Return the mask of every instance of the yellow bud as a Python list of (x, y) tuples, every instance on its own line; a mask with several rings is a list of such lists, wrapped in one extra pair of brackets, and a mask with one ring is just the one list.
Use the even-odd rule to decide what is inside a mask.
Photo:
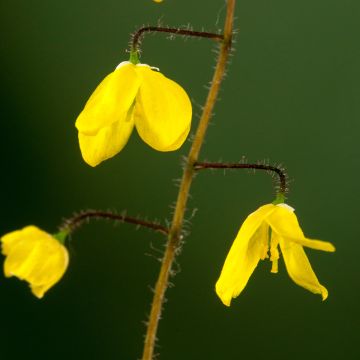
[(4, 264), (4, 272), (6, 277), (15, 276), (22, 280), (26, 280), (30, 285), (32, 293), (38, 298), (42, 298), (47, 290), (60, 280), (67, 268), (69, 260), (67, 249), (55, 238), (51, 235), (34, 226), (28, 226), (23, 229), (11, 232), (1, 237), (2, 247), (2, 252), (6, 257)]

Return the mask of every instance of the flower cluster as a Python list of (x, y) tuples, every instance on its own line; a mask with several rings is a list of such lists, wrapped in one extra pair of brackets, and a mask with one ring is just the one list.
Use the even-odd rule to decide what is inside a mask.
[[(181, 86), (161, 74), (158, 69), (140, 63), (126, 61), (119, 64), (116, 69), (101, 82), (91, 96), (76, 121), (81, 152), (86, 163), (95, 166), (117, 154), (126, 144), (134, 127), (144, 142), (158, 151), (172, 151), (177, 149), (183, 144), (189, 133), (191, 125), (192, 107), (188, 96)], [(271, 273), (278, 273), (278, 262), (281, 252), (289, 275), (295, 283), (316, 294), (320, 294), (325, 301), (329, 292), (318, 280), (303, 249), (303, 246), (332, 253), (335, 249), (332, 243), (305, 238), (293, 209), (284, 203), (264, 205), (246, 218), (228, 254), (216, 285), (216, 291), (222, 302), (229, 307), (231, 300), (242, 292), (260, 260), (268, 258), (272, 262)], [(59, 236), (49, 234), (34, 226), (28, 226), (23, 229), (6, 234), (1, 238), (3, 255), (7, 256), (4, 265), (5, 277), (15, 276), (30, 283), (31, 290), (36, 297), (42, 298), (47, 290), (60, 280), (68, 265), (68, 253)]]

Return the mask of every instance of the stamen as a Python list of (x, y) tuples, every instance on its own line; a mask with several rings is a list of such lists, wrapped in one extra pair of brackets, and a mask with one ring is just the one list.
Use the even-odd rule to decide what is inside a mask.
[(263, 260), (267, 258), (269, 258), (268, 253), (268, 245), (266, 244), (265, 246), (265, 244), (262, 246), (260, 259)]
[(258, 230), (260, 236), (261, 242), (260, 255), (260, 259), (263, 260), (269, 258), (268, 252), (269, 248), (269, 244), (270, 232), (271, 231), (269, 227), (262, 225)]
[(271, 260), (272, 262), (271, 273), (278, 273), (278, 261), (277, 259), (275, 260)]
[(278, 271), (278, 260), (280, 256), (278, 248), (278, 240), (272, 236), (270, 242), (270, 260), (272, 263), (271, 273), (277, 273)]

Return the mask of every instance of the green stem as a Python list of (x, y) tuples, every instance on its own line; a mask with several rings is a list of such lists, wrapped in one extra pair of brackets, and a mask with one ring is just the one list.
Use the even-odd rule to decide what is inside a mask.
[(185, 211), (190, 189), (195, 172), (194, 165), (198, 158), (201, 149), (212, 112), (217, 99), (221, 83), (224, 75), (231, 46), (233, 27), (233, 21), (235, 4), (235, 0), (227, 0), (227, 11), (224, 29), (222, 45), (216, 66), (211, 85), (201, 118), (189, 153), (181, 182), (173, 218), (168, 237), (168, 240), (157, 282), (155, 286), (154, 295), (147, 327), (142, 360), (153, 360), (154, 350), (158, 325), (161, 314), (164, 298), (173, 264), (175, 258), (181, 242), (181, 235)]

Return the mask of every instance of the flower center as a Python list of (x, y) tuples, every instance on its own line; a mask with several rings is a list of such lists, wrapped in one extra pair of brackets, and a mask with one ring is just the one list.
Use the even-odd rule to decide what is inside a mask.
[(279, 242), (277, 236), (274, 237), (273, 234), (272, 229), (269, 227), (267, 231), (267, 236), (264, 236), (260, 250), (260, 259), (263, 260), (269, 258), (269, 257), (268, 253), (270, 249), (270, 258), (269, 260), (272, 262), (271, 273), (277, 273), (278, 271), (278, 260), (280, 256), (280, 254), (278, 248)]

